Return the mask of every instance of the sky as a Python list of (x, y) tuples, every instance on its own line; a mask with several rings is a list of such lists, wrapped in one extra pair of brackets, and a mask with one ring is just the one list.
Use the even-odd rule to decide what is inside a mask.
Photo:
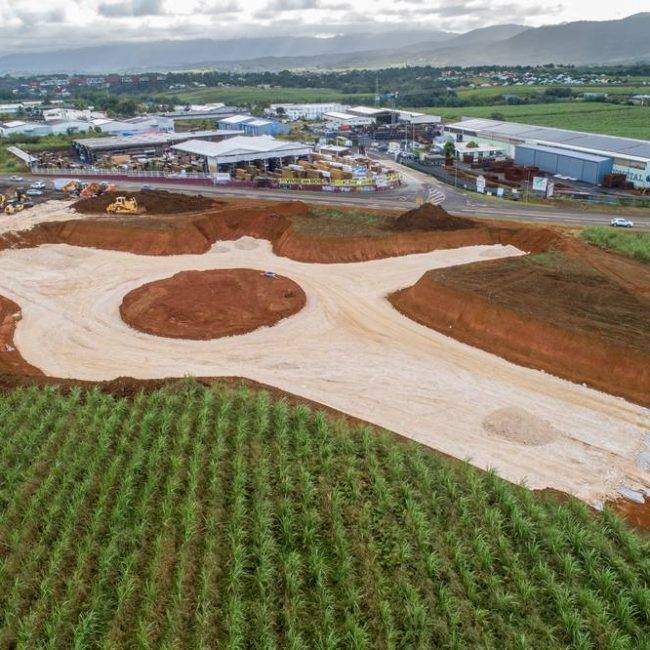
[(553, 0), (544, 3), (538, 0), (0, 0), (0, 19), (3, 29), (0, 53), (11, 53), (63, 49), (128, 40), (186, 39), (191, 38), (235, 38), (245, 36), (313, 35), (318, 36), (392, 29), (402, 26), (460, 32), (493, 24), (516, 23), (534, 26), (578, 20), (603, 20), (620, 18), (649, 9), (648, 0)]

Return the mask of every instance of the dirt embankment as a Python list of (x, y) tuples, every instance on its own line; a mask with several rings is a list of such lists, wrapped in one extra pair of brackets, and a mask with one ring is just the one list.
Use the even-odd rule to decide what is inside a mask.
[(267, 277), (259, 271), (250, 269), (220, 269), (207, 271), (185, 271), (168, 278), (146, 284), (132, 291), (125, 296), (120, 307), (121, 318), (134, 329), (158, 336), (202, 340), (247, 333), (263, 326), (271, 326), (283, 319), (300, 311), (306, 303), (305, 293), (294, 281), (282, 276)]
[(15, 347), (13, 338), (17, 324), (21, 317), (21, 312), (20, 308), (17, 304), (5, 297), (0, 296), (0, 373), (9, 373), (32, 377), (37, 376), (43, 376), (42, 371), (26, 362)]
[(381, 228), (367, 236), (335, 232), (326, 236), (313, 236), (301, 226), (315, 219), (327, 220), (328, 216), (313, 216), (307, 204), (297, 201), (278, 202), (230, 201), (203, 211), (178, 214), (148, 214), (135, 216), (114, 216), (102, 215), (95, 218), (43, 223), (26, 232), (9, 234), (0, 239), (0, 248), (25, 248), (47, 243), (59, 243), (151, 255), (196, 254), (205, 253), (216, 240), (233, 240), (247, 235), (271, 241), (275, 254), (304, 262), (319, 263), (356, 262), (473, 245), (510, 244), (528, 252), (537, 252), (562, 245), (562, 236), (549, 229), (476, 221), (454, 217), (437, 215), (432, 219), (426, 206), (397, 217), (386, 217)]
[(78, 200), (73, 206), (77, 212), (87, 214), (105, 213), (109, 204), (113, 203), (118, 196), (125, 196), (129, 198), (135, 198), (140, 206), (146, 209), (147, 213), (162, 214), (177, 214), (181, 213), (203, 211), (222, 204), (220, 201), (199, 195), (190, 195), (169, 192), (162, 190), (143, 190), (139, 191), (117, 191), (107, 192), (99, 196)]
[(395, 308), (413, 320), (469, 344), (489, 351), (521, 365), (543, 370), (650, 407), (650, 305), (644, 298), (625, 288), (598, 270), (574, 257), (555, 252), (538, 256), (490, 261), (428, 272), (414, 285), (393, 294), (388, 298)]

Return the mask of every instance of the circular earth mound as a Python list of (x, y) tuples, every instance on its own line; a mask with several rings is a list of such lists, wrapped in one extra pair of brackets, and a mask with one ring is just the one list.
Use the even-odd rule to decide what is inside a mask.
[(139, 206), (144, 207), (147, 213), (160, 214), (173, 214), (206, 210), (220, 204), (220, 202), (201, 195), (189, 195), (161, 190), (142, 190), (140, 191), (115, 191), (107, 192), (99, 196), (79, 200), (72, 207), (78, 212), (87, 214), (104, 213), (109, 204), (113, 203), (118, 196), (133, 197), (137, 200)]
[(270, 277), (258, 270), (246, 269), (220, 269), (205, 271), (183, 271), (171, 277), (149, 283), (135, 289), (125, 296), (120, 307), (121, 318), (133, 328), (157, 336), (203, 340), (248, 333), (262, 326), (270, 326), (302, 309), (306, 302), (305, 293), (298, 284), (288, 278), (277, 275)]

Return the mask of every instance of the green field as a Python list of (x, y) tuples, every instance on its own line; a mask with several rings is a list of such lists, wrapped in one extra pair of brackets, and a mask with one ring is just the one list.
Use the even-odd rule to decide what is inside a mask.
[(215, 87), (187, 90), (169, 91), (160, 97), (177, 97), (183, 102), (196, 103), (223, 102), (227, 104), (242, 105), (277, 103), (290, 102), (336, 102), (365, 103), (374, 101), (374, 96), (370, 94), (345, 94), (333, 89), (325, 88), (271, 88), (243, 87), (219, 88)]
[(582, 237), (590, 243), (605, 249), (620, 253), (646, 263), (650, 263), (650, 232), (631, 232), (609, 227), (594, 226), (583, 229), (581, 232)]
[[(497, 97), (505, 94), (521, 97), (526, 97), (537, 94), (541, 94), (548, 90), (569, 87), (565, 85), (513, 85), (511, 86), (492, 86), (484, 88), (463, 89), (457, 92), (458, 96), (464, 99), (476, 99)], [(638, 94), (650, 94), (650, 85), (627, 84), (629, 85), (585, 85), (569, 86), (575, 95), (583, 93), (606, 93), (611, 96), (630, 96)]]
[(505, 120), (548, 126), (643, 139), (650, 139), (650, 107), (634, 106), (622, 106), (604, 103), (586, 102), (558, 102), (554, 103), (520, 105), (505, 105), (462, 107), (423, 107), (411, 109), (442, 116), (447, 121), (459, 120), (461, 116), (490, 118), (493, 114), (501, 114)]
[(650, 622), (650, 546), (609, 512), (596, 516), (574, 499), (562, 503), (438, 455), (424, 447), (369, 428), (351, 426), (304, 407), (272, 400), (267, 393), (185, 382), (157, 391), (118, 399), (98, 390), (23, 388), (0, 396), (0, 648), (210, 648), (642, 648)]

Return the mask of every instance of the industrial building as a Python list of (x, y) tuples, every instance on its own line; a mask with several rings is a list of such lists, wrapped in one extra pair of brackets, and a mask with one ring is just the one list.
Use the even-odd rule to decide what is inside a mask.
[(534, 166), (548, 173), (561, 176), (596, 185), (601, 184), (605, 175), (612, 173), (613, 158), (540, 145), (516, 145), (514, 159), (517, 165), (524, 166)]
[(253, 163), (262, 162), (264, 166), (273, 169), (311, 155), (313, 151), (311, 147), (303, 143), (277, 140), (270, 136), (238, 136), (219, 142), (211, 142), (194, 139), (172, 146), (172, 150), (193, 154), (204, 159), (205, 171), (209, 173), (215, 173), (229, 171), (241, 163)]
[(330, 112), (345, 112), (347, 107), (342, 104), (334, 102), (326, 103), (293, 103), (271, 104), (268, 109), (265, 109), (265, 114), (270, 115), (282, 115), (291, 120), (318, 120), (322, 119), (324, 114)]
[(338, 129), (342, 127), (349, 128), (363, 126), (369, 126), (375, 123), (372, 117), (356, 115), (348, 112), (331, 111), (323, 114), (323, 120), (332, 128)]
[[(624, 174), (627, 180), (637, 188), (650, 188), (650, 141), (589, 133), (480, 118), (467, 118), (445, 126), (445, 131), (454, 135), (457, 142), (462, 142), (470, 139), (480, 144), (487, 144), (504, 147), (506, 155), (515, 159), (517, 146), (540, 147), (539, 160), (548, 162), (549, 169), (553, 167), (555, 159), (545, 148), (559, 149), (565, 154), (588, 154), (597, 158), (606, 158), (611, 160), (610, 173)], [(570, 164), (567, 157), (561, 164), (564, 168)], [(574, 162), (576, 171), (581, 163), (584, 170), (584, 163)], [(522, 151), (520, 158), (531, 155)], [(576, 178), (577, 176), (569, 174), (560, 174)], [(599, 169), (603, 168), (605, 164), (599, 164)], [(558, 173), (548, 169), (548, 173)], [(536, 165), (543, 169), (543, 165)]]
[(241, 114), (237, 114), (218, 120), (218, 127), (225, 130), (241, 130), (247, 135), (255, 136), (264, 135), (269, 135), (273, 136), (286, 134), (291, 131), (291, 127), (275, 120), (265, 119), (249, 115)]
[(108, 154), (125, 154), (145, 156), (157, 156), (169, 149), (172, 145), (187, 141), (204, 142), (216, 142), (228, 138), (235, 138), (243, 132), (239, 131), (209, 130), (180, 133), (160, 133), (110, 137), (88, 138), (74, 140), (73, 145), (82, 161), (88, 163), (94, 163), (99, 155)]

